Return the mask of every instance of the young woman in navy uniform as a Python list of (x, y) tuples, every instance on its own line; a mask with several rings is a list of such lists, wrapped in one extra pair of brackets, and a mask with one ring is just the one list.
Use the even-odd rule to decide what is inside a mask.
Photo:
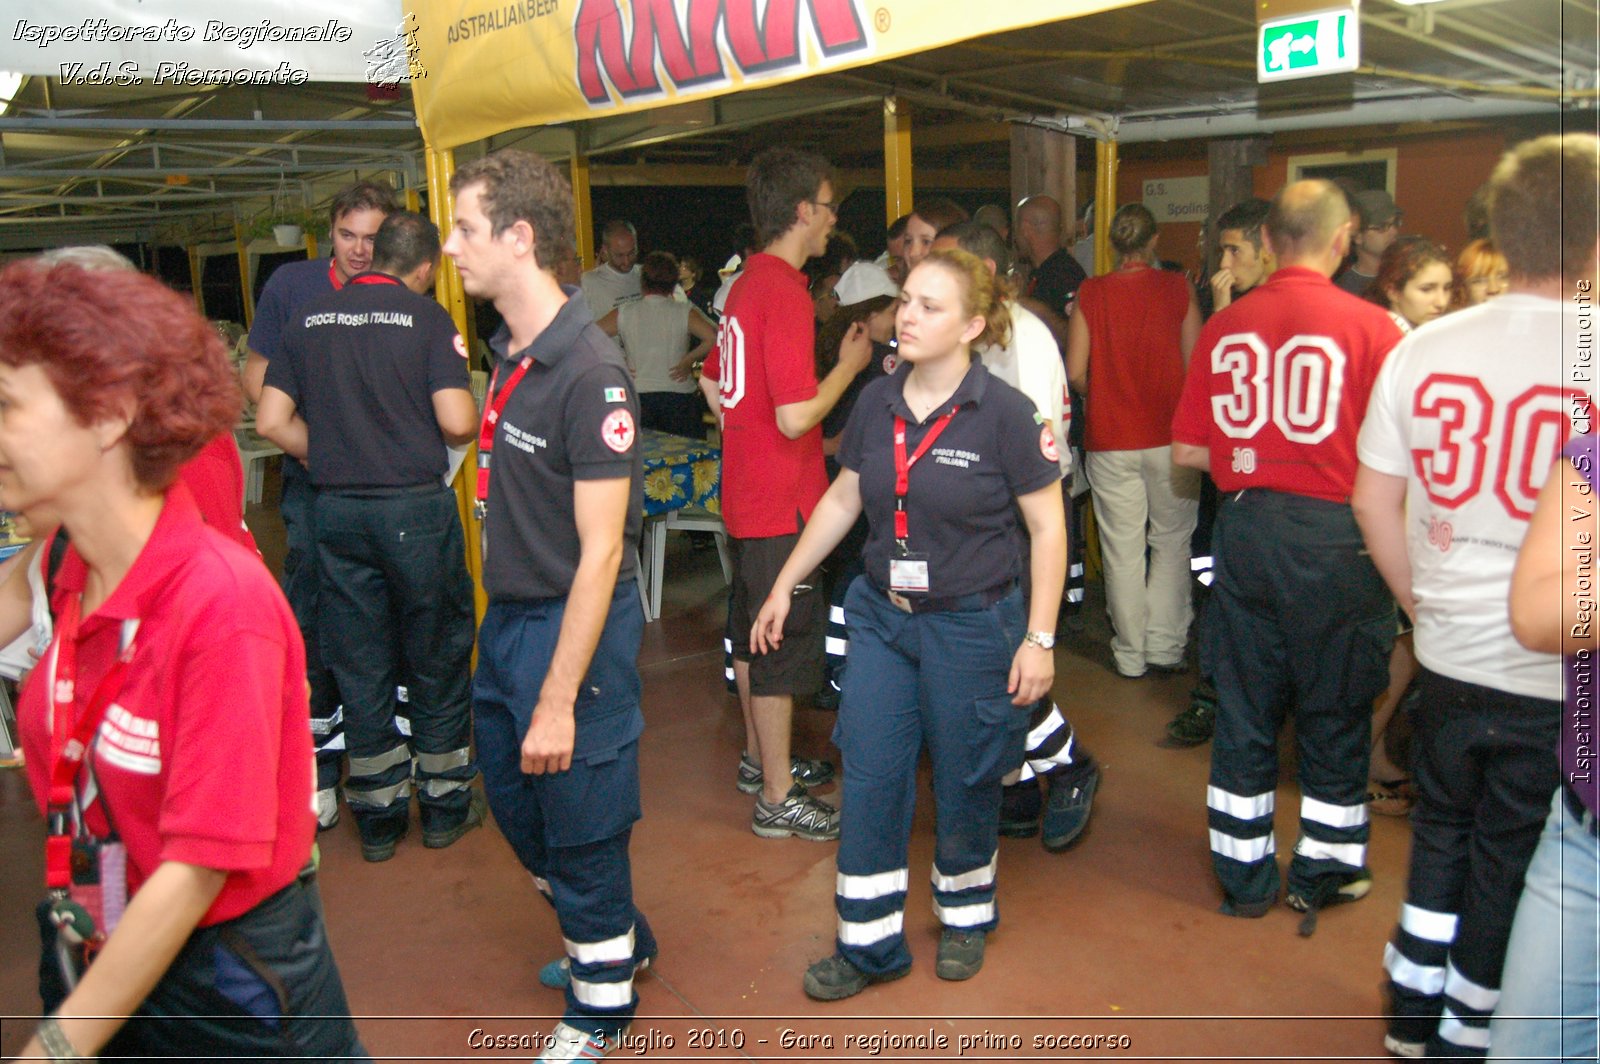
[[(943, 926), (936, 974), (945, 979), (968, 979), (981, 968), (986, 934), (997, 925), (995, 886), (1001, 777), (1021, 762), (1029, 706), (1048, 691), (1054, 676), (1053, 625), (1065, 573), (1065, 533), (1055, 438), (1024, 396), (990, 375), (971, 353), (973, 346), (1004, 341), (1009, 325), (1000, 290), (980, 260), (960, 250), (932, 254), (912, 271), (903, 289), (897, 319), (902, 368), (864, 390), (843, 435), (840, 474), (817, 508), (752, 628), (752, 648), (760, 651), (781, 641), (791, 592), (865, 512), (869, 525), (864, 574), (853, 583), (845, 605), (851, 620), (851, 658), (834, 739), (844, 755), (843, 810), (837, 884), (837, 952), (808, 970), (803, 987), (813, 999), (836, 1000), (908, 973), (911, 959), (902, 928), (918, 756), (925, 741), (932, 759), (938, 833), (932, 880), (934, 909)], [(1031, 538), (1032, 607), (1026, 617), (1020, 588), (1022, 544), (1019, 509)]]

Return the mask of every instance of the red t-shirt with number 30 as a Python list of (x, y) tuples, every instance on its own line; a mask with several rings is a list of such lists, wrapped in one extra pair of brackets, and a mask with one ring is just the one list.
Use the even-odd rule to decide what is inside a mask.
[(1204, 327), (1192, 353), (1183, 392), (1172, 426), (1173, 441), (1210, 450), (1210, 474), (1222, 492), (1262, 488), (1338, 502), (1348, 502), (1355, 478), (1357, 436), (1378, 371), (1402, 334), (1384, 309), (1337, 289), (1325, 276), (1304, 267), (1284, 267), (1250, 295), (1213, 316)]

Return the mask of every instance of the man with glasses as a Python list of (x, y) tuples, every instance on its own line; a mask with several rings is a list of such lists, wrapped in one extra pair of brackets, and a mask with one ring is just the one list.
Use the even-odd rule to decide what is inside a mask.
[(1379, 189), (1358, 191), (1353, 198), (1353, 207), (1360, 216), (1360, 225), (1352, 237), (1353, 261), (1334, 281), (1336, 286), (1354, 295), (1363, 296), (1376, 278), (1382, 256), (1399, 235), (1404, 216), (1386, 191)]
[(716, 349), (703, 365), (701, 387), (713, 409), (719, 410), (723, 428), (722, 513), (733, 547), (734, 575), (730, 615), (735, 675), (746, 726), (746, 748), (735, 778), (740, 791), (757, 795), (751, 829), (762, 838), (838, 839), (838, 809), (811, 796), (807, 788), (833, 778), (831, 763), (790, 757), (793, 697), (816, 695), (823, 683), (823, 636), (828, 608), (817, 571), (796, 590), (782, 645), (760, 656), (751, 652), (750, 635), (754, 618), (827, 485), (820, 424), (870, 358), (871, 344), (864, 328), (853, 328), (842, 343), (838, 365), (819, 382), (814, 369), (814, 314), (802, 265), (824, 251), (838, 216), (830, 166), (818, 156), (776, 147), (755, 157), (747, 176), (747, 195), (761, 252), (749, 257), (726, 302)]

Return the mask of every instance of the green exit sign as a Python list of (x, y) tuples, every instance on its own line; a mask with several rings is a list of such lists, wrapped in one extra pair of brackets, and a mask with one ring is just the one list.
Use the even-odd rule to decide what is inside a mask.
[(1258, 26), (1258, 82), (1271, 82), (1355, 71), (1359, 65), (1359, 20), (1356, 8), (1353, 6), (1265, 21)]

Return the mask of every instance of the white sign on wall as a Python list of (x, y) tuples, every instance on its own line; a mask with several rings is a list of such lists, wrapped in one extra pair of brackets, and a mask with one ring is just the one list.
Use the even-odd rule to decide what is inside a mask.
[(1205, 176), (1152, 179), (1144, 181), (1142, 202), (1153, 214), (1159, 224), (1182, 222), (1200, 223), (1204, 221), (1208, 211), (1209, 197), (1209, 179)]

